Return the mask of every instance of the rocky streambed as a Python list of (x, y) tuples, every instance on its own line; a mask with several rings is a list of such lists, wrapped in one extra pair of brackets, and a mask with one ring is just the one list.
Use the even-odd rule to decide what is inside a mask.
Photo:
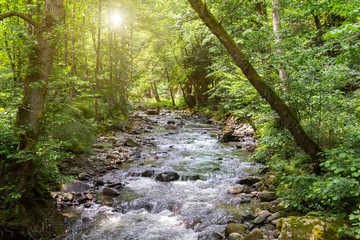
[(148, 111), (147, 114), (137, 113), (128, 119), (129, 124), (115, 124), (109, 127), (107, 134), (98, 138), (97, 143), (93, 146), (96, 153), (89, 157), (68, 160), (64, 165), (62, 170), (78, 178), (64, 185), (60, 191), (51, 192), (63, 215), (68, 229), (63, 239), (225, 239), (274, 239), (280, 236), (275, 225), (280, 226), (279, 219), (287, 215), (274, 192), (269, 191), (273, 182), (273, 176), (269, 175), (265, 178), (254, 177), (258, 170), (256, 165), (246, 160), (256, 144), (251, 127), (245, 124), (220, 127), (215, 121), (200, 117), (195, 117), (183, 112), (168, 112)]

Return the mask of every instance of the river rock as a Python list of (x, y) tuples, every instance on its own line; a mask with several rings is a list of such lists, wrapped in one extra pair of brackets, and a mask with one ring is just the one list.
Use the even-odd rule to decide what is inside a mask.
[(91, 219), (89, 217), (86, 217), (82, 218), (82, 220), (83, 223), (87, 223), (91, 222)]
[(135, 158), (141, 158), (141, 151), (134, 151), (130, 153), (130, 157), (131, 156)]
[(161, 173), (157, 175), (155, 179), (158, 181), (163, 182), (167, 182), (179, 180), (180, 177), (178, 173), (171, 171), (167, 171), (162, 173)]
[(175, 120), (170, 120), (166, 123), (169, 124), (175, 124), (176, 123)]
[(228, 236), (232, 233), (237, 233), (242, 234), (246, 233), (246, 226), (242, 224), (231, 223), (227, 225), (225, 229), (225, 237), (228, 238)]
[(177, 127), (175, 125), (171, 124), (168, 125), (164, 127), (166, 128), (164, 129), (169, 130), (177, 130)]
[(78, 175), (78, 179), (81, 180), (85, 180), (86, 181), (91, 179), (92, 178), (89, 174), (85, 173), (81, 173)]
[(86, 194), (86, 198), (89, 200), (93, 200), (94, 198), (94, 196), (93, 195), (89, 193), (90, 194)]
[(68, 192), (69, 193), (65, 193), (63, 196), (63, 201), (68, 202), (68, 201), (72, 201), (74, 199), (74, 195), (73, 194)]
[(270, 212), (275, 213), (280, 211), (284, 211), (285, 209), (285, 207), (284, 206), (279, 204), (280, 205), (271, 206), (270, 208)]
[(155, 174), (155, 170), (146, 170), (140, 175), (143, 177), (151, 177)]
[(180, 180), (183, 181), (194, 181), (202, 179), (200, 178), (202, 177), (198, 174), (193, 174), (195, 175), (181, 175), (181, 176)]
[(221, 134), (219, 136), (219, 141), (223, 143), (227, 142), (231, 142), (232, 140), (232, 135), (234, 132), (235, 128), (231, 126), (226, 126), (221, 130)]
[(97, 178), (99, 177), (95, 178), (95, 181), (96, 185), (100, 185), (100, 186), (104, 185), (104, 181), (103, 178)]
[(243, 178), (236, 182), (239, 184), (250, 186), (260, 181), (261, 180), (257, 177), (250, 176)]
[(255, 219), (254, 219), (252, 223), (258, 225), (264, 223), (267, 217), (268, 216), (262, 215), (257, 216)]
[(286, 218), (280, 219), (277, 224), (277, 228), (280, 232), (278, 239), (281, 240), (291, 240), (295, 239), (297, 240), (320, 239), (332, 240), (345, 239), (352, 239), (351, 237), (347, 236), (342, 232), (338, 232), (338, 229), (343, 227), (347, 228), (348, 224), (347, 222), (341, 219), (309, 216), (303, 216), (299, 217), (293, 216)]
[(246, 187), (237, 186), (235, 187), (234, 187), (228, 190), (227, 193), (230, 194), (239, 194), (244, 192), (245, 188)]
[(201, 238), (201, 239), (208, 240), (221, 240), (225, 239), (218, 233), (214, 232), (213, 233), (209, 233), (205, 238)]
[(267, 210), (263, 210), (261, 211), (256, 215), (259, 216), (264, 216), (265, 218), (271, 215), (271, 213)]
[(249, 234), (245, 235), (244, 240), (256, 240), (263, 239), (263, 234), (261, 230), (257, 228), (256, 228), (252, 230)]
[(109, 196), (113, 196), (115, 197), (120, 195), (118, 191), (112, 188), (106, 187), (104, 187), (103, 190), (103, 194)]
[(160, 111), (159, 109), (150, 109), (146, 111), (146, 114), (149, 115), (159, 115)]
[(228, 240), (243, 240), (244, 239), (242, 235), (240, 233), (234, 232), (235, 233), (231, 233), (228, 237)]
[(277, 212), (271, 215), (267, 220), (267, 222), (272, 222), (272, 221), (286, 216), (286, 212), (284, 211), (281, 211)]
[(271, 192), (263, 191), (265, 192), (260, 192), (259, 195), (260, 202), (270, 202), (277, 199), (278, 198), (275, 192)]
[(62, 191), (66, 193), (67, 192), (83, 192), (88, 190), (89, 188), (90, 190), (90, 185), (87, 184), (83, 182), (76, 180), (69, 182), (62, 185)]
[(126, 146), (131, 147), (138, 147), (139, 145), (140, 144), (136, 142), (133, 138), (127, 137), (126, 140)]

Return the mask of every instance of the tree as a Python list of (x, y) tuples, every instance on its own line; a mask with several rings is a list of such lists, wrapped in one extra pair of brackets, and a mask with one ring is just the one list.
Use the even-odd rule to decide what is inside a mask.
[[(281, 22), (279, 10), (279, 0), (272, 0), (272, 12), (273, 26), (273, 30), (275, 34), (276, 39), (276, 43), (280, 43), (282, 39), (281, 38), (280, 34), (281, 30)], [(286, 72), (283, 68), (284, 63), (281, 60), (279, 70), (279, 75), (281, 82), (283, 91), (284, 90), (286, 90), (287, 78)], [(276, 51), (277, 49), (278, 54), (281, 54), (281, 49), (278, 45)]]
[(210, 12), (205, 4), (200, 0), (187, 0), (198, 14), (201, 19), (224, 46), (232, 57), (236, 65), (239, 67), (250, 82), (260, 94), (270, 105), (277, 113), (280, 117), (284, 125), (292, 135), (299, 146), (313, 159), (315, 166), (314, 171), (318, 173), (320, 172), (320, 157), (319, 155), (322, 151), (318, 145), (312, 140), (304, 130), (299, 121), (299, 120), (293, 110), (289, 108), (285, 101), (278, 96), (265, 82), (261, 76), (259, 75), (240, 48), (226, 31)]
[[(13, 11), (8, 12), (0, 15), (0, 21), (8, 17), (18, 17), (31, 24), (34, 28), (34, 38), (36, 42), (31, 49), (29, 59), (30, 61), (28, 70), (25, 79), (22, 101), (18, 109), (17, 121), (16, 125), (22, 130), (19, 136), (19, 143), (18, 148), (19, 154), (24, 151), (31, 151), (34, 145), (37, 141), (41, 130), (42, 120), (44, 113), (45, 99), (48, 87), (49, 79), (53, 65), (53, 61), (56, 50), (54, 42), (56, 38), (56, 26), (60, 23), (64, 15), (63, 0), (47, 0), (44, 5), (44, 9), (39, 21), (34, 21), (31, 17), (21, 13)], [(42, 192), (41, 187), (34, 182), (34, 159), (30, 158), (22, 161), (15, 159), (12, 165), (12, 172), (14, 179), (7, 180), (1, 182), (1, 186), (6, 186), (10, 180), (16, 183), (15, 194), (19, 194), (18, 203), (15, 205), (22, 210), (12, 212), (12, 218), (16, 218), (22, 216), (25, 220), (18, 223), (22, 228), (21, 224), (25, 224), (25, 227), (30, 227), (28, 222), (32, 215), (25, 213), (33, 211), (38, 215), (42, 206), (38, 206), (34, 201), (31, 195), (35, 192)], [(54, 217), (54, 215), (49, 214), (50, 216), (42, 215), (37, 218), (43, 217), (44, 219)], [(49, 200), (50, 198), (49, 193), (39, 196)], [(41, 222), (41, 218), (37, 220)]]

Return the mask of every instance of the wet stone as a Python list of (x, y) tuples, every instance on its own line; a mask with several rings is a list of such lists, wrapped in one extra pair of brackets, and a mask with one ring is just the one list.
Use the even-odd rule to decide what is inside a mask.
[(143, 177), (150, 177), (154, 176), (155, 172), (155, 170), (146, 170), (140, 175)]
[(240, 179), (237, 183), (245, 185), (250, 186), (260, 181), (260, 179), (256, 177), (252, 177), (251, 176), (247, 177)]
[(179, 180), (180, 177), (178, 173), (171, 171), (167, 171), (162, 173), (161, 173), (157, 175), (155, 179), (158, 181), (163, 182), (169, 182)]
[(112, 196), (116, 197), (114, 196), (118, 196), (120, 195), (118, 191), (114, 189), (108, 187), (104, 187), (103, 190), (103, 194), (108, 196)]
[(65, 192), (83, 192), (88, 190), (89, 188), (90, 190), (90, 185), (87, 184), (80, 181), (74, 180), (74, 181), (62, 185), (62, 191)]

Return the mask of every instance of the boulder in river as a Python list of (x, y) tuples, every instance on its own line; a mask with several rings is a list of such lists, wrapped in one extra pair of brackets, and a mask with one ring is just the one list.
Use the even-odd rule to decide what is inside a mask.
[(232, 233), (237, 233), (242, 234), (246, 233), (247, 226), (246, 228), (246, 226), (242, 224), (231, 223), (227, 225), (225, 229), (225, 237), (227, 237)]
[(167, 125), (165, 127), (166, 130), (177, 130), (177, 127), (175, 125), (171, 124)]
[(131, 147), (138, 147), (139, 146), (139, 142), (138, 144), (133, 138), (128, 137), (127, 139), (126, 137), (126, 146)]
[(66, 193), (67, 192), (83, 192), (88, 190), (89, 188), (90, 190), (90, 185), (89, 185), (85, 183), (80, 181), (75, 180), (68, 183), (66, 183), (62, 185), (62, 191)]
[(167, 171), (162, 173), (161, 173), (157, 175), (155, 179), (158, 181), (163, 182), (167, 182), (179, 180), (180, 177), (179, 174), (173, 171)]
[(155, 174), (155, 170), (146, 170), (140, 175), (143, 177), (151, 177)]
[(234, 232), (235, 233), (231, 233), (228, 238), (228, 240), (243, 240), (244, 239), (242, 235), (240, 233)]
[(234, 187), (228, 190), (227, 193), (230, 194), (239, 194), (244, 192), (245, 188), (246, 187), (237, 186), (235, 187)]
[(199, 238), (199, 239), (204, 240), (222, 240), (224, 239), (219, 233), (213, 232), (211, 233), (210, 233), (204, 237)]
[(65, 193), (63, 197), (63, 201), (68, 202), (68, 201), (72, 201), (74, 199), (74, 195), (73, 194), (68, 192), (69, 193)]
[(237, 182), (237, 183), (245, 185), (250, 186), (260, 181), (261, 180), (257, 177), (252, 176), (248, 176), (248, 177), (243, 178), (238, 181)]
[(221, 130), (221, 134), (219, 136), (219, 141), (224, 143), (227, 142), (231, 142), (232, 140), (232, 135), (234, 132), (235, 128), (231, 126), (226, 126)]
[(245, 234), (244, 240), (256, 240), (263, 239), (263, 234), (261, 230), (257, 228), (254, 229), (249, 233), (246, 235)]
[(103, 194), (109, 196), (113, 196), (115, 197), (120, 195), (118, 191), (112, 188), (108, 187), (104, 187), (103, 190)]
[(150, 109), (146, 111), (146, 114), (149, 115), (159, 115), (160, 111), (159, 109)]
[(92, 178), (89, 174), (82, 172), (84, 173), (81, 173), (78, 175), (78, 179), (81, 180), (85, 180), (86, 181), (91, 179)]

